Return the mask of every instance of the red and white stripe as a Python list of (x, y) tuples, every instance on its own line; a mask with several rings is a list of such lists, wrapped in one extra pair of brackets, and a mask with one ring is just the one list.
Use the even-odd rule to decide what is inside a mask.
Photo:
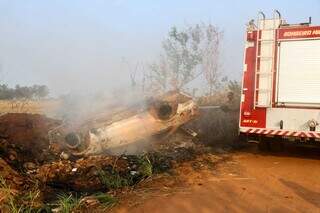
[(274, 136), (276, 135), (281, 136), (293, 137), (310, 138), (320, 138), (320, 132), (308, 131), (294, 131), (274, 129), (256, 128), (250, 128), (242, 129), (241, 127), (240, 132), (242, 132), (248, 134), (256, 134)]

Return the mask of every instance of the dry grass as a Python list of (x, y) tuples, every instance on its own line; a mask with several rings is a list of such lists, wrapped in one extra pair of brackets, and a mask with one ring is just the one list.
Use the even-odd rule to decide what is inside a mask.
[(0, 116), (1, 114), (10, 113), (24, 113), (43, 114), (47, 114), (54, 111), (60, 106), (61, 102), (62, 101), (56, 100), (38, 100), (40, 101), (34, 100), (0, 100)]

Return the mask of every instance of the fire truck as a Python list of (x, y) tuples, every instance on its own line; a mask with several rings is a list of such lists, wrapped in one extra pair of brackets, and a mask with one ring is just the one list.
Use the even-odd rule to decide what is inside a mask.
[(239, 133), (241, 138), (247, 141), (253, 141), (259, 143), (261, 147), (268, 146), (275, 141), (294, 141), (313, 145), (320, 144), (320, 30), (320, 26), (311, 26), (311, 16), (307, 22), (296, 24), (289, 24), (282, 18), (280, 13), (276, 9), (272, 18), (267, 19), (264, 13), (260, 12), (256, 21), (252, 20), (247, 26), (245, 44), (242, 85), (240, 110), (239, 129)]

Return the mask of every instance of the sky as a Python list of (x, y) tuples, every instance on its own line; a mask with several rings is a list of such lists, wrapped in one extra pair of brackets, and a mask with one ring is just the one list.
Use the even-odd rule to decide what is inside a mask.
[(278, 9), (288, 23), (295, 23), (306, 22), (310, 15), (314, 25), (320, 25), (320, 0), (306, 0), (302, 1), (276, 0), (261, 1), (245, 0), (175, 0), (34, 0), (0, 0), (0, 82), (13, 86), (17, 84), (23, 85), (42, 84), (48, 85), (53, 95), (63, 94), (75, 91), (110, 91), (116, 88), (130, 85), (130, 72), (137, 62), (147, 64), (157, 59), (161, 51), (161, 42), (165, 37), (169, 29), (173, 26), (181, 27), (202, 22), (215, 24), (224, 34), (222, 47), (221, 72), (230, 78), (240, 80), (242, 71), (245, 25), (248, 21), (257, 17), (258, 11), (263, 11), (271, 18), (274, 9)]

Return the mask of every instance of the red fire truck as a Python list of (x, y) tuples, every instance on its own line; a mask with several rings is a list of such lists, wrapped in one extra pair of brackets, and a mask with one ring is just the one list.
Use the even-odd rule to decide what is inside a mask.
[(239, 129), (241, 138), (258, 142), (262, 145), (273, 141), (277, 138), (288, 141), (298, 141), (307, 144), (320, 144), (320, 30), (320, 26), (311, 26), (311, 17), (307, 23), (289, 24), (283, 19), (278, 11), (275, 11), (273, 18), (267, 19), (261, 11), (255, 24), (253, 20), (249, 22), (247, 29), (245, 46), (240, 114)]

